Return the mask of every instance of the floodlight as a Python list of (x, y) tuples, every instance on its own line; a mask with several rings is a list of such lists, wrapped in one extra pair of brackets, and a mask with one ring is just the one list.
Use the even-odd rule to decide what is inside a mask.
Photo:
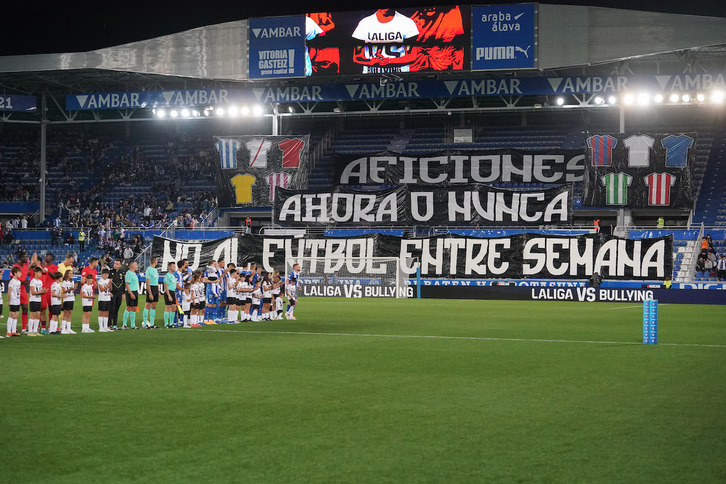
[(650, 102), (650, 95), (647, 93), (639, 93), (637, 97), (637, 101), (639, 105), (648, 105)]

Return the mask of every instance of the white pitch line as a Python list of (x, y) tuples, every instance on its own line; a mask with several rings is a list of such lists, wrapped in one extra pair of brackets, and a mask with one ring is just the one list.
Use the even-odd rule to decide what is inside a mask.
[[(469, 340), (478, 341), (498, 341), (521, 342), (575, 343), (586, 344), (619, 345), (643, 345), (639, 342), (606, 341), (570, 340), (548, 339), (502, 338), (496, 337), (478, 337), (456, 336), (428, 335), (407, 335), (385, 334), (349, 333), (311, 332), (243, 330), (223, 330), (209, 329), (204, 332), (244, 333), (259, 334), (284, 335), (302, 335), (350, 337), (386, 338), (419, 339)], [(666, 343), (658, 343), (667, 346), (707, 347), (726, 348), (726, 345), (696, 344)]]

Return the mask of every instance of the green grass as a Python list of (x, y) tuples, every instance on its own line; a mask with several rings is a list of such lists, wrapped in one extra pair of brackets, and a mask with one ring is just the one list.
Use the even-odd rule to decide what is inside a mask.
[(0, 341), (0, 482), (420, 482), (724, 482), (726, 478), (726, 324), (723, 306), (660, 306), (660, 345), (641, 346), (641, 310), (637, 305), (540, 302), (412, 300), (354, 300), (305, 298), (296, 312), (299, 320), (227, 325), (188, 330), (125, 331), (108, 334), (80, 334), (80, 310), (74, 323), (75, 336), (24, 337)]

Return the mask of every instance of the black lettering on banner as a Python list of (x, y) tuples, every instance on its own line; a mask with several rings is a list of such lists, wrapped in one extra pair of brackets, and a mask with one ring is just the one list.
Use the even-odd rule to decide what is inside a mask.
[(406, 156), (399, 153), (389, 151), (356, 156), (336, 154), (333, 158), (335, 178), (335, 183), (339, 185), (450, 185), (506, 183), (545, 183), (558, 184), (569, 183), (583, 180), (585, 168), (585, 154), (580, 150), (568, 150), (528, 151), (506, 149), (502, 150), (473, 151), (442, 151), (419, 156)]
[(565, 185), (543, 190), (523, 191), (500, 189), (483, 185), (457, 185), (448, 187), (404, 186), (386, 190), (355, 190), (341, 186), (325, 192), (300, 191), (280, 189), (276, 190), (274, 219), (276, 223), (284, 226), (347, 225), (415, 225), (423, 223), (433, 225), (543, 225), (570, 222), (572, 198), (570, 187)]
[(158, 237), (153, 239), (152, 254), (161, 258), (160, 270), (164, 269), (168, 261), (188, 257), (192, 270), (205, 268), (209, 260), (222, 258), (245, 269), (252, 261), (262, 265), (265, 271), (285, 270), (285, 260), (309, 257), (320, 257), (315, 273), (332, 274), (340, 270), (353, 276), (370, 277), (381, 273), (382, 267), (373, 257), (398, 257), (403, 271), (410, 277), (414, 277), (418, 268), (423, 278), (480, 279), (588, 279), (596, 270), (604, 279), (662, 280), (673, 271), (673, 236), (647, 239), (631, 240), (597, 234), (570, 236), (523, 233), (506, 237), (482, 238), (448, 235), (419, 238), (402, 238), (379, 234), (354, 237), (313, 237), (299, 238), (285, 237), (235, 236), (203, 243), (190, 243)]

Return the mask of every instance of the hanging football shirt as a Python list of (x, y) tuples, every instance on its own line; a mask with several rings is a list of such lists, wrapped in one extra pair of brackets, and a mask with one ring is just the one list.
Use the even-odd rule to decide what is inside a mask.
[(299, 168), (302, 151), (305, 147), (305, 141), (297, 138), (292, 138), (283, 140), (278, 143), (278, 147), (283, 151), (282, 160), (282, 168)]
[(675, 184), (677, 177), (668, 173), (653, 173), (643, 178), (644, 182), (649, 188), (649, 193), (648, 204), (651, 206), (666, 206), (670, 205), (670, 195), (671, 189)]
[(267, 168), (267, 154), (272, 146), (271, 142), (263, 138), (254, 138), (246, 143), (246, 147), (249, 152), (250, 158), (250, 167), (257, 168)]
[(666, 167), (677, 167), (682, 168), (686, 166), (687, 161), (688, 151), (693, 145), (694, 139), (685, 135), (670, 136), (663, 138), (661, 141), (662, 147), (666, 149)]
[(229, 179), (235, 189), (235, 200), (237, 204), (252, 203), (252, 187), (255, 183), (256, 179), (253, 175), (247, 174), (238, 174)]
[(232, 169), (237, 168), (237, 151), (240, 149), (241, 145), (240, 141), (233, 139), (220, 139), (215, 145), (216, 150), (220, 153), (221, 167), (224, 169)]
[(629, 175), (625, 173), (611, 173), (602, 177), (601, 180), (606, 189), (606, 205), (627, 205), (627, 189), (630, 185), (633, 178)]
[(610, 166), (612, 163), (612, 150), (617, 146), (618, 140), (610, 135), (595, 135), (587, 139), (587, 144), (591, 151), (591, 162), (592, 166)]
[(624, 145), (628, 148), (629, 153), (628, 160), (628, 166), (636, 168), (641, 167), (648, 167), (650, 163), (650, 150), (653, 146), (655, 142), (654, 138), (646, 135), (633, 135), (623, 141)]
[(275, 187), (287, 188), (291, 177), (288, 173), (273, 173), (267, 176), (267, 182), (269, 187), (269, 191), (270, 201), (274, 202)]

